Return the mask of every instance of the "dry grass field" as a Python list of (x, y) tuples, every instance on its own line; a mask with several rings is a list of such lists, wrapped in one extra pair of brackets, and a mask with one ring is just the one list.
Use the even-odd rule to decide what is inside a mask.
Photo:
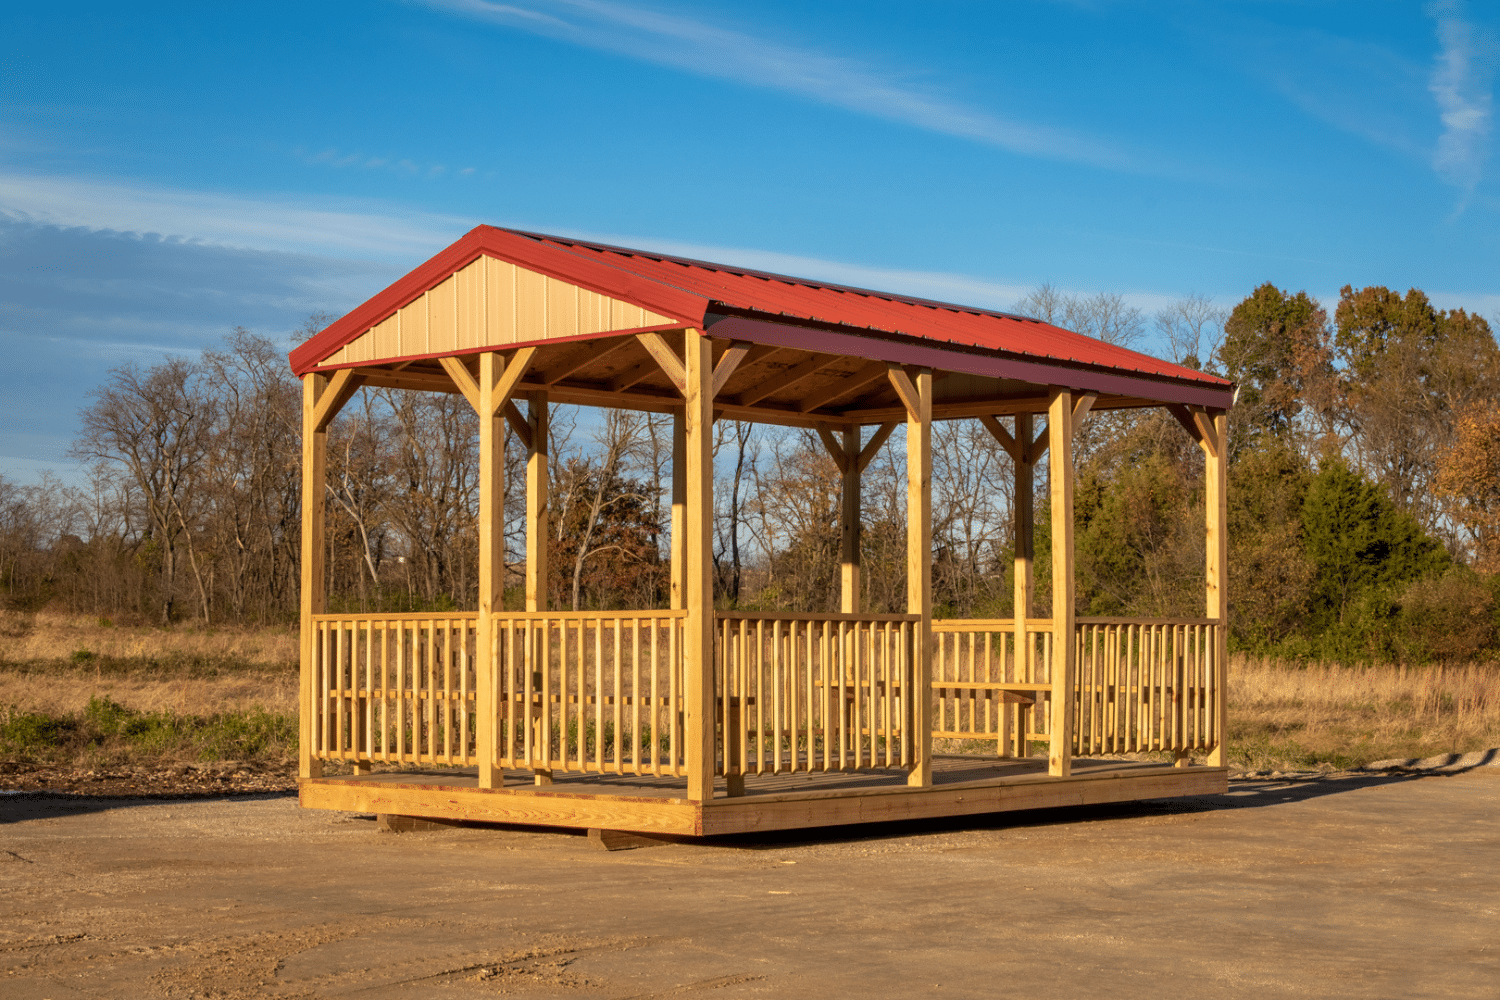
[(1325, 764), (1344, 769), (1384, 759), (1468, 752), (1500, 746), (1500, 662), (1398, 667), (1347, 667), (1319, 664), (1302, 666), (1236, 656), (1231, 660), (1229, 716), (1231, 757), (1235, 763), (1254, 769), (1307, 768)]
[[(19, 718), (86, 719), (91, 703), (113, 705), (134, 717), (182, 720), (242, 720), (249, 713), (288, 721), (296, 714), (296, 633), (288, 629), (219, 629), (122, 627), (79, 616), (0, 616), (0, 728)], [(1500, 663), (1460, 664), (1413, 667), (1350, 667), (1280, 663), (1237, 655), (1231, 662), (1230, 762), (1245, 770), (1341, 769), (1384, 759), (1466, 752), (1500, 746)], [(116, 754), (168, 753), (210, 755), (219, 743), (184, 739), (129, 746), (116, 742)]]

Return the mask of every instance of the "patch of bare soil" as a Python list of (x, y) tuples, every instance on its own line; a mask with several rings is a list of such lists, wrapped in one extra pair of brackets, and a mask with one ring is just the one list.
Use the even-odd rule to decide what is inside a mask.
[(297, 787), (296, 764), (275, 764), (251, 761), (135, 766), (130, 765), (86, 767), (17, 761), (0, 761), (0, 789), (12, 793), (59, 793), (107, 798), (204, 798), (243, 794), (296, 792)]

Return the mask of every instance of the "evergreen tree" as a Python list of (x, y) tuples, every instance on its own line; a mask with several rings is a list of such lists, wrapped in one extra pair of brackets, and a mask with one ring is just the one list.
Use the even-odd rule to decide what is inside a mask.
[(1425, 533), (1413, 516), (1395, 506), (1378, 487), (1361, 477), (1340, 459), (1328, 459), (1310, 484), (1302, 508), (1303, 550), (1316, 566), (1307, 625), (1308, 634), (1314, 637), (1333, 631), (1337, 644), (1371, 631), (1394, 608), (1386, 607), (1399, 589), (1416, 580), (1441, 574), (1452, 561), (1443, 547)]

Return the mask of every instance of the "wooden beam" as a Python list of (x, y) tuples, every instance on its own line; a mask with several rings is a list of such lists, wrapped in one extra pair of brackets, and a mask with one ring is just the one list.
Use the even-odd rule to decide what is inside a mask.
[(778, 345), (760, 344), (754, 344), (738, 366), (737, 371), (743, 371), (756, 364), (768, 360), (773, 356), (787, 349)]
[(327, 387), (319, 397), (314, 415), (314, 423), (316, 431), (324, 431), (363, 383), (362, 375), (355, 369), (342, 369), (335, 372), (329, 381)]
[(693, 804), (680, 797), (601, 793), (610, 786), (584, 785), (572, 793), (514, 786), (490, 790), (443, 783), (431, 776), (416, 775), (399, 782), (342, 777), (323, 778), (301, 786), (302, 807), (368, 814), (418, 816), (431, 820), (534, 825), (558, 828), (627, 830), (648, 836), (703, 837), (889, 821), (920, 821), (943, 817), (984, 815), (1010, 811), (1099, 805), (1173, 797), (1223, 794), (1228, 786), (1226, 769), (1202, 767), (1187, 769), (1127, 764), (1090, 768), (1061, 783), (1041, 774), (913, 788), (895, 785), (770, 793)]
[(861, 473), (865, 470), (884, 444), (899, 425), (895, 420), (880, 425), (870, 439), (864, 446), (857, 458), (857, 468)]
[(1213, 419), (1202, 407), (1190, 407), (1190, 412), (1193, 422), (1199, 431), (1199, 439), (1200, 445), (1208, 456), (1212, 458), (1220, 457), (1218, 438)]
[(1072, 414), (1071, 424), (1072, 434), (1077, 435), (1086, 421), (1098, 397), (1098, 393), (1086, 393), (1075, 398)]
[(528, 395), (528, 413), (525, 421), (529, 432), (527, 467), (526, 552), (526, 610), (530, 612), (548, 610), (548, 601), (549, 485), (548, 465), (550, 456), (550, 407), (546, 392), (534, 391)]
[(1016, 440), (998, 421), (992, 414), (984, 414), (979, 417), (981, 423), (1001, 446), (1005, 449), (1015, 463), (1023, 462), (1024, 457)]
[(518, 356), (509, 366), (499, 353), (487, 352), (479, 355), (479, 485), (477, 582), (478, 586), (478, 634), (476, 638), (476, 745), (478, 787), (493, 788), (503, 785), (503, 773), (498, 766), (497, 685), (494, 615), (503, 610), (504, 567), (505, 419), (501, 412), (508, 398), (509, 390), (519, 378), (520, 371), (529, 366), (534, 349), (528, 349), (524, 358)]
[(449, 394), (461, 393), (447, 374), (439, 372), (435, 373), (409, 370), (396, 371), (388, 369), (364, 369), (364, 383), (372, 387), (395, 388), (414, 391), (439, 392)]
[[(860, 551), (861, 503), (860, 428), (854, 427), (844, 431), (842, 444), (832, 440), (832, 434), (828, 433), (824, 440), (825, 445), (837, 445), (842, 460), (839, 464), (842, 472), (840, 518), (841, 587), (841, 612), (851, 614), (859, 612), (861, 597), (861, 555)], [(825, 433), (826, 424), (819, 424), (820, 437)]]
[(1210, 692), (1213, 702), (1209, 717), (1211, 729), (1208, 765), (1221, 768), (1226, 762), (1228, 630), (1227, 571), (1228, 547), (1227, 512), (1228, 419), (1226, 411), (1215, 411), (1211, 416), (1216, 448), (1206, 459), (1205, 475), (1206, 491), (1206, 615), (1218, 620), (1209, 667)]
[(587, 341), (582, 348), (567, 355), (560, 361), (537, 375), (535, 380), (550, 385), (554, 384), (595, 362), (621, 349), (634, 341), (632, 337), (626, 336), (606, 340)]
[(807, 361), (787, 369), (734, 397), (729, 401), (735, 405), (745, 407), (750, 406), (771, 395), (789, 388), (837, 360), (837, 356), (817, 354)]
[(622, 392), (631, 388), (640, 382), (661, 370), (653, 358), (648, 359), (627, 369), (606, 384), (606, 389), (610, 392)]
[(686, 561), (685, 588), (687, 616), (684, 643), (685, 760), (687, 775), (687, 800), (700, 803), (713, 798), (716, 760), (714, 644), (716, 625), (713, 597), (712, 543), (713, 539), (712, 369), (711, 341), (697, 330), (689, 329), (685, 336), (686, 529), (684, 543)]
[(447, 356), (439, 359), (440, 363), (449, 376), (453, 383), (469, 402), (476, 412), (480, 412), (479, 384), (472, 374), (458, 357)]
[(671, 503), (670, 607), (675, 610), (685, 609), (686, 549), (687, 455), (686, 418), (684, 408), (679, 406), (673, 412)]
[[(642, 391), (616, 393), (572, 384), (554, 387), (549, 394), (554, 403), (573, 403), (592, 406), (629, 408), (646, 412), (671, 413), (682, 407), (683, 397)], [(719, 417), (812, 429), (819, 420), (841, 428), (851, 423), (833, 415), (810, 415), (780, 407), (764, 406), (742, 407), (721, 400), (714, 403), (715, 418)], [(524, 379), (520, 387), (523, 391), (529, 388), (529, 383)]]
[(649, 332), (636, 335), (637, 341), (642, 344), (672, 384), (685, 396), (687, 391), (686, 386), (686, 378), (683, 364), (671, 347), (659, 333)]
[(712, 394), (716, 397), (723, 387), (752, 350), (752, 345), (747, 342), (734, 342), (724, 352), (715, 365), (712, 374)]
[[(525, 597), (527, 612), (546, 611), (548, 606), (550, 527), (549, 504), (550, 404), (547, 392), (539, 390), (528, 393), (525, 530), (526, 534)], [(546, 767), (533, 770), (534, 785), (543, 786), (552, 784), (552, 771)]]
[(918, 391), (902, 366), (895, 363), (887, 363), (887, 369), (888, 377), (897, 395), (905, 409), (909, 419), (920, 410), (921, 404)]
[[(533, 364), (538, 348), (529, 347), (517, 350), (509, 362), (501, 367), (492, 386), (490, 403), (494, 408), (490, 413), (498, 413), (501, 408), (508, 404), (517, 386)], [(483, 376), (483, 358), (487, 355), (481, 355), (481, 376)]]
[(886, 362), (872, 362), (836, 382), (805, 397), (799, 405), (800, 412), (810, 412), (830, 403), (886, 375), (887, 367)]
[(507, 400), (502, 409), (503, 414), (524, 447), (529, 449), (532, 444), (532, 432), (531, 425), (528, 419), (519, 409), (513, 400)]
[(1052, 596), (1051, 731), (1048, 772), (1050, 776), (1065, 778), (1071, 774), (1074, 718), (1073, 703), (1073, 678), (1076, 655), (1074, 582), (1072, 421), (1073, 399), (1071, 391), (1065, 388), (1055, 391), (1048, 415), (1048, 434), (1050, 441), (1049, 478), (1052, 539)]
[(1027, 463), (1034, 465), (1047, 451), (1049, 446), (1050, 432), (1050, 419), (1049, 426), (1044, 428), (1040, 431), (1027, 449)]
[[(477, 380), (460, 358), (450, 356), (439, 359), (452, 382), (470, 403), (482, 419), (497, 416), (506, 406), (512, 406), (511, 397), (530, 368), (538, 349), (530, 347), (517, 350), (508, 364), (498, 352), (483, 352), (478, 355), (480, 374)], [(518, 411), (510, 418), (513, 424), (520, 416)], [(485, 384), (488, 378), (493, 378), (493, 384)], [(486, 411), (490, 405), (495, 409)]]
[(841, 473), (846, 472), (848, 467), (848, 456), (843, 445), (835, 438), (832, 428), (825, 422), (815, 423), (815, 429), (825, 448)]
[[(1026, 451), (1014, 463), (1013, 530), (1013, 599), (1015, 680), (1036, 683), (1034, 659), (1028, 652), (1029, 642), (1027, 620), (1033, 617), (1034, 583), (1034, 464), (1029, 455), (1030, 449), (1018, 447), (1018, 451)], [(1032, 440), (1034, 419), (1032, 413), (1015, 414), (1015, 441), (1028, 442)], [(1012, 749), (1017, 757), (1030, 756), (1023, 722), (1012, 736)], [(1023, 712), (1018, 718), (1026, 719)]]
[(326, 610), (325, 561), (326, 426), (320, 430), (317, 421), (318, 408), (329, 387), (329, 377), (318, 373), (303, 375), (302, 438), (302, 503), (300, 593), (299, 773), (302, 778), (318, 778), (322, 772), (322, 761), (314, 756), (316, 737), (315, 693), (318, 652), (313, 617)]
[[(968, 398), (933, 403), (934, 419), (973, 419), (985, 414), (1007, 416), (1022, 412), (1045, 415), (1048, 408), (1046, 398), (1023, 397), (1014, 399)], [(898, 401), (889, 405), (864, 406), (856, 405), (840, 409), (837, 416), (845, 420), (862, 424), (876, 423), (892, 419), (905, 420), (905, 406)], [(1119, 397), (1102, 397), (1092, 409), (1096, 411), (1156, 407), (1165, 405), (1158, 401), (1123, 396)]]
[(893, 369), (891, 377), (900, 393), (907, 389), (914, 398), (907, 424), (907, 462), (908, 466), (907, 613), (921, 615), (921, 622), (914, 626), (914, 688), (912, 700), (912, 768), (908, 776), (908, 785), (924, 787), (932, 785), (932, 588), (932, 464), (931, 431), (932, 379), (930, 370), (920, 370), (913, 381), (906, 372)]
[(1185, 404), (1167, 404), (1165, 408), (1174, 418), (1184, 430), (1199, 446), (1203, 448), (1203, 440), (1201, 430), (1194, 420), (1191, 413)]
[[(704, 835), (747, 833), (757, 836), (773, 830), (891, 821), (909, 821), (942, 816), (990, 815), (1011, 810), (1039, 809), (1144, 800), (1154, 798), (1223, 793), (1228, 786), (1226, 769), (1201, 767), (1184, 770), (1163, 766), (1115, 770), (1107, 766), (1078, 772), (1067, 781), (1058, 781), (1040, 773), (988, 782), (975, 781), (921, 788), (893, 786), (751, 795), (747, 797), (717, 799), (703, 807), (700, 832)], [(370, 806), (348, 801), (324, 807), (369, 812)], [(465, 812), (464, 817), (478, 817), (478, 812)], [(316, 786), (320, 795), (325, 783)]]

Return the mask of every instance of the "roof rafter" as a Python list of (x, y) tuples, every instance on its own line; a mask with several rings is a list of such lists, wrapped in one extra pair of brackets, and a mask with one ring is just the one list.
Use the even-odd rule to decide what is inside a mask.
[(809, 377), (838, 360), (838, 356), (819, 354), (815, 354), (808, 360), (784, 370), (778, 374), (737, 395), (732, 401), (736, 406), (751, 406), (771, 395), (789, 388)]

